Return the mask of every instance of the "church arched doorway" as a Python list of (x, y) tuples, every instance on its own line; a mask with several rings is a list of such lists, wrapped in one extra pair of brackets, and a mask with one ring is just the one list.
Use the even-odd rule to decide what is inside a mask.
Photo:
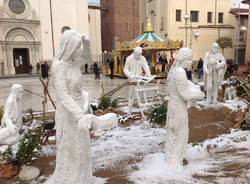
[(29, 55), (29, 49), (27, 48), (14, 48), (13, 51), (13, 62), (15, 63), (13, 63), (15, 70), (16, 74), (29, 73), (29, 66), (30, 62)]

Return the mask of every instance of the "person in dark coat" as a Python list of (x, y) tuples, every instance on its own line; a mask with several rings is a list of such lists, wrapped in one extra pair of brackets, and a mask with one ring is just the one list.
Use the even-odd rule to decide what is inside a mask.
[(30, 74), (32, 74), (33, 68), (32, 64), (29, 64), (29, 70)]
[(197, 68), (198, 78), (199, 79), (201, 79), (201, 77), (203, 74), (203, 61), (201, 57), (198, 62)]
[(110, 70), (111, 72), (110, 79), (113, 79), (114, 65), (114, 60), (112, 58), (109, 64)]
[(97, 63), (98, 62), (94, 62), (94, 69), (95, 79), (100, 79), (100, 74), (99, 69)]
[(165, 72), (165, 70), (167, 62), (167, 59), (164, 55), (162, 62), (162, 72)]
[(40, 65), (39, 61), (36, 65), (36, 73), (38, 74), (40, 71)]
[(85, 70), (85, 73), (88, 73), (88, 66), (87, 62), (84, 66)]
[(42, 63), (41, 66), (41, 75), (43, 79), (48, 79), (48, 75), (49, 67), (47, 63), (47, 61), (44, 61), (43, 65)]

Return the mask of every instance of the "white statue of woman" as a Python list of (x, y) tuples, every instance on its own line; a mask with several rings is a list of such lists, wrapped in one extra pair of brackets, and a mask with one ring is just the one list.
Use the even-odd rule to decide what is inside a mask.
[(89, 106), (88, 104), (86, 92), (81, 89), (80, 80), (82, 76), (80, 69), (83, 61), (89, 59), (90, 48), (90, 44), (88, 39), (77, 32), (72, 30), (68, 30), (63, 33), (60, 43), (59, 51), (52, 65), (52, 75), (53, 85), (55, 89), (57, 106), (55, 118), (57, 131), (56, 130), (57, 146), (56, 167), (53, 175), (51, 181), (52, 184), (92, 184), (92, 163), (89, 130), (91, 126), (91, 120), (86, 115)]
[(24, 89), (23, 91), (23, 86), (19, 84), (13, 84), (10, 90), (10, 94), (6, 101), (4, 108), (4, 113), (1, 121), (0, 134), (0, 145), (2, 144), (11, 145), (17, 143), (19, 140), (19, 131), (22, 125), (22, 102), (21, 102), (23, 95)]
[(170, 96), (168, 104), (167, 116), (166, 125), (166, 132), (165, 153), (166, 161), (169, 166), (179, 166), (182, 164), (185, 150), (188, 139), (189, 130), (188, 127), (188, 121), (187, 102), (194, 100), (200, 100), (204, 98), (204, 94), (203, 93), (198, 86), (193, 83), (187, 79), (185, 69), (191, 66), (192, 62), (192, 52), (188, 47), (180, 49), (173, 65), (169, 73), (168, 79), (168, 83), (170, 90)]
[(221, 53), (219, 51), (219, 46), (216, 42), (211, 45), (211, 50), (205, 54), (203, 67), (204, 75), (204, 81), (206, 88), (206, 93), (207, 91), (206, 98), (208, 103), (212, 103), (212, 99), (214, 104), (217, 100), (218, 94), (218, 90), (224, 77), (226, 70), (226, 63), (225, 59)]

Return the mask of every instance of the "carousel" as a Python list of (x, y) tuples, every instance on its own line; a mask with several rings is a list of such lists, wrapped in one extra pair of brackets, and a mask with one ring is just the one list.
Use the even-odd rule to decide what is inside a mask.
[[(160, 78), (167, 77), (168, 71), (169, 68), (174, 59), (173, 56), (173, 52), (180, 49), (183, 45), (183, 41), (178, 41), (180, 40), (175, 41), (168, 39), (164, 39), (158, 36), (154, 32), (154, 28), (151, 24), (149, 17), (147, 20), (147, 25), (144, 29), (144, 33), (132, 41), (125, 41), (119, 44), (119, 50), (112, 51), (114, 62), (114, 76), (125, 77), (125, 75), (123, 72), (123, 68), (125, 65), (126, 59), (133, 51), (135, 47), (139, 46), (143, 48), (143, 55), (146, 59), (149, 64), (152, 75), (156, 75), (156, 78)], [(105, 61), (103, 61), (103, 73), (106, 75), (110, 75), (109, 64)]]

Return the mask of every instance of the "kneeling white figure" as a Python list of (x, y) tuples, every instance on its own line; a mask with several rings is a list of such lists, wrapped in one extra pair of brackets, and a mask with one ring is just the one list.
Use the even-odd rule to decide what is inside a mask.
[(2, 144), (11, 145), (17, 143), (19, 140), (19, 131), (22, 125), (22, 99), (24, 91), (23, 86), (19, 84), (13, 84), (10, 90), (10, 94), (7, 99), (5, 103), (3, 116), (1, 121), (0, 134), (0, 145)]

